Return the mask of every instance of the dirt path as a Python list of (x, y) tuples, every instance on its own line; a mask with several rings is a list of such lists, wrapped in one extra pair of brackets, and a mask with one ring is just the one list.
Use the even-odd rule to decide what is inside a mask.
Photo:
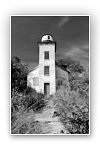
[(49, 102), (47, 106), (43, 111), (42, 113), (36, 114), (35, 115), (35, 121), (39, 122), (39, 123), (41, 127), (41, 131), (42, 129), (43, 134), (58, 134), (65, 133), (65, 129), (63, 125), (59, 120), (59, 117), (57, 116), (54, 117), (55, 108), (53, 107), (53, 103), (51, 102)]

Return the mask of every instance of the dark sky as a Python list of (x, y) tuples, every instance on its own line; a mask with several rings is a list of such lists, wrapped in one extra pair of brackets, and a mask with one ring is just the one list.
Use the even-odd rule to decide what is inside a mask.
[(30, 65), (31, 66), (36, 66), (38, 63), (38, 47), (37, 42), (40, 41), (42, 36), (46, 34), (48, 34), (52, 35), (57, 43), (56, 58), (61, 58), (69, 56), (74, 59), (79, 60), (83, 65), (88, 66), (89, 56), (89, 17), (87, 16), (12, 16), (11, 19), (11, 48), (12, 56), (17, 56), (24, 62)]

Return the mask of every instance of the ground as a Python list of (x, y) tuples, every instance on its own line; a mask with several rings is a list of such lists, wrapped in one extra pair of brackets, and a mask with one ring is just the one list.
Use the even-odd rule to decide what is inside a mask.
[(47, 105), (42, 112), (42, 113), (35, 114), (35, 118), (34, 118), (36, 122), (38, 122), (42, 131), (43, 134), (57, 134), (66, 133), (67, 135), (67, 131), (65, 131), (65, 129), (63, 125), (60, 121), (59, 116), (54, 115), (55, 109), (52, 101), (48, 101), (48, 104)]

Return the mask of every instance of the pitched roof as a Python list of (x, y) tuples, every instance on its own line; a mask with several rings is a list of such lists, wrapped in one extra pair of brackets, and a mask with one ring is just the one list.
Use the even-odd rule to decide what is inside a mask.
[(38, 65), (30, 69), (29, 67), (29, 73), (33, 71), (39, 67), (39, 65)]

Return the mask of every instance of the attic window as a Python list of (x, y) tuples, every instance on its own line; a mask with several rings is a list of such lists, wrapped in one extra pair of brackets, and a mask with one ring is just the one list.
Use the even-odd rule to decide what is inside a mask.
[(49, 51), (45, 51), (44, 55), (45, 59), (49, 59)]

